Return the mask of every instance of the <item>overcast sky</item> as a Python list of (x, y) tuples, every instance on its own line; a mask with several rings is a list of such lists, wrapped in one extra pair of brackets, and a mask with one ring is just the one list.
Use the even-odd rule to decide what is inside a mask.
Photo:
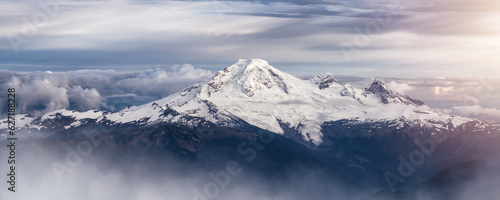
[(498, 66), (500, 59), (500, 2), (495, 0), (355, 0), (351, 1), (343, 0), (331, 1), (319, 0), (213, 1), (166, 1), (144, 0), (125, 1), (111, 0), (107, 1), (29, 0), (1, 0), (0, 5), (0, 67), (13, 71), (69, 71), (79, 69), (114, 69), (121, 70), (149, 68), (161, 65), (189, 64), (209, 70), (216, 71), (233, 64), (239, 58), (262, 58), (281, 70), (295, 74), (323, 74), (327, 72), (342, 75), (400, 77), (483, 77), (489, 75), (500, 76)]
[(385, 77), (386, 83), (396, 90), (422, 100), (432, 107), (450, 113), (500, 121), (500, 16), (500, 2), (496, 0), (345, 0), (329, 1), (323, 0), (203, 1), (110, 0), (106, 1), (64, 0), (0, 0), (0, 88), (16, 87), (25, 98), (20, 100), (20, 111), (37, 115), (61, 108), (84, 110), (95, 108), (114, 111), (130, 104), (138, 105), (170, 95), (198, 81), (211, 77), (215, 72), (231, 65), (241, 58), (262, 58), (278, 69), (303, 78), (313, 75), (333, 74), (343, 82), (365, 87), (375, 77)]

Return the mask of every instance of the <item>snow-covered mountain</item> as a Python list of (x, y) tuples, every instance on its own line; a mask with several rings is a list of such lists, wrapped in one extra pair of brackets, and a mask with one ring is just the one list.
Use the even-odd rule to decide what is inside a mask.
[[(376, 80), (370, 85), (365, 88), (355, 88), (348, 84), (343, 85), (331, 76), (322, 77), (316, 77), (310, 80), (303, 80), (274, 68), (265, 61), (260, 59), (240, 59), (237, 63), (216, 73), (210, 80), (203, 81), (165, 98), (143, 105), (130, 107), (115, 113), (111, 113), (95, 110), (83, 112), (64, 110), (54, 111), (36, 119), (28, 116), (21, 117), (20, 124), (27, 128), (34, 128), (38, 129), (49, 128), (50, 121), (59, 115), (67, 118), (72, 122), (63, 126), (64, 129), (78, 126), (87, 121), (94, 120), (101, 122), (120, 124), (130, 123), (140, 125), (159, 123), (181, 123), (189, 125), (196, 124), (196, 119), (203, 119), (218, 125), (226, 127), (237, 127), (242, 120), (250, 124), (269, 131), (280, 134), (285, 134), (285, 130), (295, 130), (301, 134), (303, 140), (318, 145), (322, 142), (322, 126), (325, 122), (336, 121), (343, 119), (352, 119), (360, 122), (373, 121), (391, 121), (403, 118), (407, 120), (416, 121), (441, 128), (450, 124), (456, 127), (473, 119), (449, 115), (434, 111), (422, 102), (390, 90), (383, 82)], [(2, 121), (0, 129), (7, 125)]]
[[(65, 153), (67, 145), (100, 132), (103, 136), (103, 151), (119, 157), (124, 155), (125, 160), (139, 155), (158, 152), (186, 156), (203, 166), (226, 165), (228, 158), (245, 162), (247, 153), (264, 149), (261, 145), (252, 150), (240, 149), (257, 138), (264, 138), (270, 135), (277, 136), (273, 143), (266, 146), (260, 161), (248, 165), (256, 172), (289, 172), (276, 183), (281, 184), (291, 176), (297, 175), (297, 166), (307, 172), (313, 168), (329, 174), (326, 182), (335, 177), (343, 183), (366, 186), (370, 188), (405, 190), (417, 185), (450, 166), (475, 159), (499, 163), (500, 123), (445, 114), (428, 107), (421, 101), (396, 92), (379, 80), (375, 80), (364, 88), (357, 88), (347, 84), (342, 84), (331, 76), (315, 77), (309, 80), (303, 80), (276, 69), (263, 60), (258, 59), (242, 60), (215, 74), (211, 79), (200, 82), (168, 97), (139, 106), (132, 106), (117, 112), (108, 112), (97, 110), (82, 112), (67, 110), (57, 110), (35, 118), (28, 115), (18, 115), (16, 123), (19, 138), (34, 136), (42, 141), (33, 147), (37, 150), (44, 145), (43, 155), (50, 149), (58, 147)], [(414, 173), (399, 180), (398, 185), (387, 178), (386, 172), (397, 174), (403, 160), (414, 164)], [(5, 119), (0, 124), (1, 134), (8, 127)], [(415, 160), (411, 155), (423, 156), (422, 160)], [(153, 161), (158, 157), (154, 154)]]

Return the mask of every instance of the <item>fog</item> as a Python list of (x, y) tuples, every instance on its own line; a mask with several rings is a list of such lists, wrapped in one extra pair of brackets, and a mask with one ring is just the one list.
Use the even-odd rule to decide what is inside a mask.
[[(215, 165), (209, 166), (196, 160), (185, 159), (166, 153), (162, 155), (145, 153), (140, 153), (135, 156), (114, 152), (104, 145), (92, 150), (89, 155), (76, 157), (65, 148), (73, 146), (69, 144), (57, 144), (57, 148), (44, 146), (44, 142), (38, 142), (33, 140), (19, 141), (18, 154), (16, 162), (16, 193), (7, 190), (8, 185), (4, 180), (1, 185), (0, 195), (1, 199), (23, 200), (28, 199), (46, 200), (71, 199), (77, 200), (100, 199), (139, 200), (178, 200), (182, 199), (191, 200), (219, 199), (224, 200), (240, 200), (271, 199), (281, 200), (302, 199), (358, 199), (362, 197), (353, 193), (348, 196), (346, 188), (339, 181), (326, 179), (320, 169), (307, 169), (300, 165), (292, 166), (281, 173), (292, 176), (283, 177), (273, 175), (274, 172), (265, 172), (257, 171), (251, 164), (244, 161), (245, 157), (241, 161), (227, 160), (221, 162), (211, 157)], [(1, 157), (6, 157), (5, 139), (2, 143)], [(8, 172), (8, 165), (2, 164), (0, 168), (1, 172)]]
[[(30, 199), (45, 200), (73, 199), (78, 200), (96, 199), (139, 200), (147, 199), (178, 200), (300, 200), (306, 199), (317, 200), (359, 200), (368, 198), (383, 189), (378, 186), (368, 186), (360, 184), (365, 177), (358, 177), (354, 182), (340, 174), (308, 159), (296, 145), (275, 139), (261, 150), (256, 149), (255, 158), (236, 152), (238, 148), (238, 138), (223, 138), (224, 146), (218, 145), (217, 140), (211, 140), (197, 152), (191, 155), (179, 154), (167, 149), (163, 145), (159, 149), (152, 147), (142, 149), (137, 145), (128, 144), (125, 148), (117, 146), (106, 139), (100, 140), (93, 138), (85, 139), (82, 130), (76, 134), (67, 133), (45, 137), (25, 137), (17, 141), (16, 169), (16, 193), (8, 191), (8, 176), (4, 176), (0, 189), (0, 198), (18, 200)], [(472, 161), (453, 165), (430, 179), (422, 177), (413, 177), (421, 180), (419, 184), (408, 188), (414, 188), (402, 193), (393, 193), (379, 194), (370, 199), (384, 200), (391, 199), (415, 199), (419, 200), (450, 199), (462, 200), (475, 199), (495, 199), (500, 195), (497, 188), (500, 184), (500, 166), (498, 156), (491, 155), (484, 161)], [(10, 151), (6, 147), (8, 141), (3, 138), (0, 142), (0, 157), (7, 158)], [(8, 164), (0, 164), (0, 171), (5, 174), (9, 172)], [(297, 151), (291, 155), (289, 149)]]
[[(314, 172), (300, 173), (285, 182), (281, 188), (276, 188), (277, 183), (265, 182), (265, 177), (250, 177), (255, 176), (242, 164), (242, 173), (231, 177), (227, 182), (227, 187), (208, 190), (212, 196), (197, 196), (195, 190), (205, 193), (204, 189), (207, 185), (217, 183), (203, 169), (190, 169), (186, 172), (180, 172), (174, 167), (170, 168), (169, 162), (174, 162), (175, 158), (168, 158), (172, 160), (162, 160), (165, 171), (151, 174), (140, 172), (138, 164), (134, 170), (118, 165), (112, 165), (109, 161), (105, 161), (106, 166), (94, 162), (100, 159), (91, 158), (84, 160), (80, 166), (74, 168), (63, 176), (63, 181), (59, 180), (54, 170), (50, 165), (54, 161), (33, 155), (25, 155), (20, 158), (17, 185), (15, 193), (7, 191), (5, 182), (0, 193), (2, 199), (22, 200), (27, 199), (47, 200), (70, 199), (78, 200), (99, 199), (141, 200), (145, 199), (152, 200), (198, 200), (209, 199), (232, 200), (258, 200), (322, 199), (363, 199), (369, 195), (368, 191), (361, 191), (348, 197), (343, 191), (344, 187), (340, 185), (335, 185), (333, 180), (328, 181), (316, 176)], [(415, 193), (415, 200), (450, 199), (464, 200), (477, 199), (497, 199), (500, 195), (497, 188), (500, 184), (500, 175), (497, 170), (475, 176), (471, 181), (462, 184), (462, 180), (456, 180), (459, 190), (451, 188), (452, 198), (443, 198), (441, 192), (447, 194), (448, 190), (436, 192), (421, 190)], [(2, 172), (8, 171), (2, 164)]]

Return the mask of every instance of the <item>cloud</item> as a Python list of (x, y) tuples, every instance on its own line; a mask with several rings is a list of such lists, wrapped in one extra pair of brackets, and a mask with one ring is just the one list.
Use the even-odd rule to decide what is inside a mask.
[(136, 94), (147, 95), (157, 98), (165, 97), (182, 89), (200, 80), (211, 77), (213, 73), (211, 71), (197, 68), (194, 68), (192, 65), (186, 64), (184, 65), (175, 65), (167, 70), (159, 69), (150, 70), (138, 73), (134, 76), (116, 80), (113, 85), (114, 89), (118, 89)]
[(483, 107), (479, 105), (476, 105), (472, 106), (457, 106), (453, 107), (453, 111), (458, 114), (462, 116), (467, 116), (481, 118), (485, 118), (489, 119), (500, 120), (500, 110), (495, 108), (483, 108)]
[[(29, 112), (35, 115), (42, 114), (51, 111), (66, 108), (69, 106), (69, 102), (66, 88), (59, 87), (55, 85), (50, 80), (46, 79), (36, 79), (26, 83), (20, 82), (22, 81), (18, 78), (14, 76), (8, 82), (4, 84), (6, 88), (16, 88), (16, 111), (19, 113), (27, 113)], [(2, 101), (6, 101), (6, 99), (2, 98)]]
[(390, 89), (399, 93), (404, 94), (408, 91), (410, 91), (414, 89), (414, 88), (406, 83), (398, 83), (394, 81), (392, 81), (386, 84)]
[[(401, 12), (389, 13), (385, 7), (393, 1), (308, 1), (298, 0), (246, 1), (60, 1), (59, 13), (51, 18), (46, 25), (37, 28), (37, 34), (19, 47), (19, 53), (13, 51), (8, 34), (22, 36), (24, 23), (22, 15), (30, 19), (39, 11), (43, 11), (36, 1), (15, 1), (1, 1), (0, 6), (11, 8), (0, 15), (0, 67), (13, 70), (32, 71), (71, 71), (77, 69), (137, 69), (162, 63), (166, 64), (187, 63), (220, 69), (238, 58), (262, 58), (303, 73), (309, 72), (309, 67), (315, 67), (319, 74), (330, 70), (342, 75), (381, 76), (460, 76), (485, 73), (497, 69), (498, 57), (493, 56), (500, 45), (499, 29), (491, 28), (490, 24), (495, 24), (497, 18), (489, 12), (496, 7), (496, 3), (461, 1), (460, 5), (447, 0), (436, 3), (402, 1)], [(354, 56), (351, 62), (347, 62), (339, 45), (342, 42), (353, 43), (360, 34), (355, 29), (365, 30), (367, 24), (378, 23), (377, 16), (389, 15), (389, 24), (376, 33), (368, 36), (372, 42)], [(467, 7), (478, 12), (470, 12)]]
[(500, 79), (489, 76), (488, 77), (470, 78), (421, 78), (419, 79), (385, 78), (386, 82), (393, 81), (406, 84), (413, 88), (405, 93), (410, 96), (424, 101), (430, 107), (439, 109), (447, 113), (476, 118), (500, 121), (500, 116), (498, 116), (498, 108), (500, 108), (500, 102), (497, 100), (500, 99)]
[(73, 108), (76, 108), (76, 110), (86, 110), (90, 108), (100, 108), (103, 102), (103, 99), (98, 91), (94, 88), (85, 88), (85, 89), (78, 85), (70, 88), (68, 93), (68, 98), (70, 102), (74, 105)]
[[(29, 113), (36, 116), (55, 110), (62, 109), (71, 109), (80, 111), (84, 111), (96, 108), (111, 111), (119, 110), (129, 105), (137, 105), (163, 98), (201, 80), (211, 77), (213, 73), (211, 71), (198, 68), (188, 64), (176, 65), (169, 67), (160, 67), (138, 71), (92, 70), (84, 70), (64, 72), (54, 72), (50, 73), (44, 72), (17, 73), (8, 71), (0, 71), (0, 77), (6, 77), (0, 80), (0, 87), (3, 91), (7, 88), (16, 88), (18, 112), (25, 114)], [(1, 96), (0, 102), (6, 102), (6, 96)]]
[(407, 92), (409, 95), (418, 97), (422, 100), (436, 107), (443, 107), (450, 108), (454, 106), (459, 106), (466, 105), (470, 106), (485, 103), (499, 108), (500, 104), (491, 101), (499, 95), (498, 91), (500, 90), (498, 86), (500, 79), (492, 79), (482, 77), (484, 78), (471, 78), (467, 79), (451, 78), (437, 78), (415, 79), (397, 79), (400, 81), (404, 81), (416, 89)]

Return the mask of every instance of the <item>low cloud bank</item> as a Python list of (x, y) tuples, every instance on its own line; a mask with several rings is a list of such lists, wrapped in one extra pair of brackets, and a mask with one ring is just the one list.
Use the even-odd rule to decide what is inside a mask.
[[(212, 73), (211, 71), (198, 68), (188, 64), (184, 64), (135, 72), (123, 72), (112, 70), (85, 70), (65, 72), (44, 72), (16, 73), (8, 71), (0, 71), (0, 89), (5, 90), (8, 88), (16, 88), (17, 110), (18, 113), (27, 113), (38, 116), (48, 112), (60, 109), (70, 109), (83, 111), (96, 108), (111, 111), (119, 110), (129, 105), (137, 105), (162, 98), (179, 91), (184, 88), (201, 80), (211, 77)], [(7, 96), (0, 96), (0, 105), (4, 109)]]

